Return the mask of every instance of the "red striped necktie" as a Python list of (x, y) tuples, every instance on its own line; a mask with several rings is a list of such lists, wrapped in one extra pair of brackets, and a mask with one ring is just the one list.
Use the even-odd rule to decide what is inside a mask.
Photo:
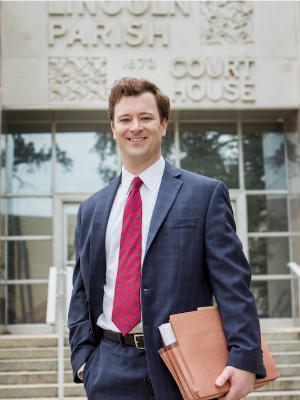
[(141, 321), (140, 289), (141, 279), (142, 232), (142, 202), (140, 194), (140, 187), (143, 183), (139, 177), (135, 177), (132, 182), (132, 188), (129, 194), (124, 208), (123, 221), (121, 233), (119, 258), (112, 314), (112, 320), (124, 336), (126, 334)]

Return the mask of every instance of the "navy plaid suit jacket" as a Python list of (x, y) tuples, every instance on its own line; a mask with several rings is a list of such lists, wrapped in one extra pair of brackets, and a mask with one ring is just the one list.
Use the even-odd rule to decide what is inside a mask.
[[(255, 301), (250, 290), (251, 273), (249, 265), (243, 253), (241, 243), (235, 232), (235, 225), (227, 188), (222, 182), (174, 167), (166, 161), (166, 165), (149, 229), (142, 274), (142, 284), (141, 293), (145, 348), (149, 371), (157, 400), (182, 399), (180, 393), (169, 372), (160, 358), (158, 351), (162, 346), (158, 326), (168, 321), (170, 314), (195, 310), (197, 307), (211, 305), (214, 296), (219, 306), (229, 350), (228, 365), (253, 372), (260, 376), (265, 376), (265, 372), (260, 344), (260, 329)], [(105, 283), (106, 260), (105, 255), (105, 232), (113, 201), (121, 180), (120, 176), (82, 203), (79, 210), (75, 238), (77, 256), (73, 280), (74, 287), (69, 311), (68, 324), (70, 331), (71, 358), (75, 382), (79, 382), (77, 371), (81, 364), (87, 360), (101, 339), (101, 331), (96, 325), (97, 318), (102, 312), (103, 287)]]

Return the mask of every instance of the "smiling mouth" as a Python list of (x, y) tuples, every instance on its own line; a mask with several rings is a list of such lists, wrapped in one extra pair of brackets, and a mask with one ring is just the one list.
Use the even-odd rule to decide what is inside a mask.
[(143, 137), (139, 137), (141, 138), (128, 138), (129, 141), (134, 142), (141, 142), (145, 140), (147, 138)]

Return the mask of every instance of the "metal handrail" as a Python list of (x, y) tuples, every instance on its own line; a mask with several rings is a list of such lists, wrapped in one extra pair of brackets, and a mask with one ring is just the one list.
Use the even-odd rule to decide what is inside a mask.
[(295, 327), (300, 326), (300, 265), (294, 262), (288, 262), (287, 266), (290, 270), (290, 274), (264, 274), (258, 275), (252, 274), (252, 281), (290, 281), (291, 289), (292, 312), (292, 316), (293, 322)]
[(265, 274), (255, 275), (253, 274), (251, 278), (253, 282), (254, 281), (274, 281), (281, 280), (279, 281), (286, 280), (291, 280), (294, 278), (290, 275), (292, 274)]
[(300, 278), (300, 266), (294, 262), (290, 262), (286, 265)]
[(58, 336), (58, 400), (64, 400), (64, 339), (65, 338), (67, 313), (71, 296), (73, 268), (71, 267), (66, 267), (66, 269), (56, 267), (56, 266), (49, 267), (49, 282), (48, 287), (47, 310), (46, 322), (50, 325), (56, 325)]
[[(290, 262), (286, 265), (290, 270), (292, 279), (291, 280), (292, 305), (292, 311), (294, 323), (295, 326), (300, 326), (300, 266), (294, 262)], [(296, 287), (297, 284), (297, 289)]]

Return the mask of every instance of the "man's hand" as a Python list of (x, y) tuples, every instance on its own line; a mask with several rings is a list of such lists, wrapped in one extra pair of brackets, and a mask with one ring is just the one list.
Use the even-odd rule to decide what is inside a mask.
[(219, 400), (235, 400), (240, 399), (244, 397), (253, 391), (253, 387), (255, 382), (255, 374), (250, 372), (235, 368), (235, 367), (228, 366), (224, 368), (224, 369), (221, 375), (217, 379), (215, 383), (217, 387), (223, 386), (227, 380), (231, 385), (229, 392), (224, 396), (219, 398)]
[(78, 371), (78, 375), (77, 373), (79, 379), (83, 381), (83, 371), (79, 372)]

